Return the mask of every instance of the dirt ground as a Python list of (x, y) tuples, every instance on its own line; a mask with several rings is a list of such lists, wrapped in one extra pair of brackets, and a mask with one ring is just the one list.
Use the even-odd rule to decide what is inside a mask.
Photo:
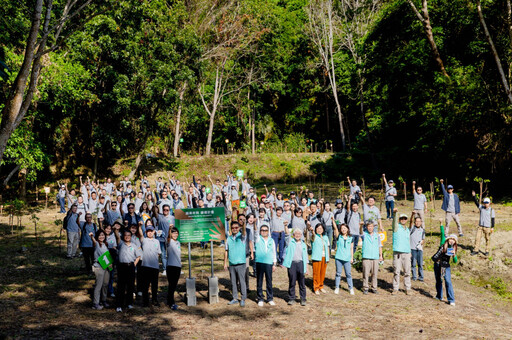
[[(187, 307), (184, 301), (185, 275), (179, 281), (178, 311), (171, 311), (164, 303), (167, 293), (166, 277), (160, 277), (159, 299), (162, 303), (161, 307), (143, 308), (138, 300), (133, 310), (116, 313), (114, 309), (92, 310), (91, 296), (94, 278), (83, 273), (83, 258), (65, 260), (65, 232), (59, 239), (59, 227), (53, 221), (63, 218), (54, 207), (38, 211), (38, 242), (34, 236), (34, 224), (29, 215), (22, 217), (23, 230), (11, 232), (7, 215), (0, 216), (0, 255), (3, 259), (0, 271), (0, 338), (120, 338), (233, 339), (250, 338), (297, 339), (382, 338), (404, 339), (471, 338), (508, 339), (512, 337), (512, 249), (509, 245), (512, 240), (512, 208), (496, 205), (497, 223), (496, 232), (492, 235), (493, 247), (490, 257), (470, 256), (478, 219), (477, 210), (474, 204), (464, 203), (461, 217), (465, 235), (460, 241), (460, 264), (452, 269), (452, 278), (455, 289), (456, 306), (435, 300), (435, 282), (430, 258), (439, 244), (438, 219), (444, 216), (442, 211), (436, 211), (432, 218), (427, 218), (427, 244), (425, 252), (425, 283), (413, 282), (413, 295), (408, 296), (402, 293), (391, 297), (392, 281), (391, 240), (387, 241), (385, 262), (379, 272), (379, 294), (362, 295), (362, 273), (352, 269), (356, 294), (350, 297), (343, 279), (339, 296), (333, 293), (335, 267), (333, 259), (328, 265), (326, 279), (327, 294), (317, 296), (312, 293), (311, 266), (307, 280), (307, 307), (286, 305), (288, 282), (286, 269), (278, 268), (274, 275), (274, 293), (276, 306), (258, 307), (255, 301), (255, 278), (251, 278), (249, 299), (245, 308), (226, 305), (231, 298), (229, 274), (221, 269), (223, 251), (218, 245), (214, 245), (215, 259), (215, 275), (219, 277), (220, 302), (211, 306), (207, 301), (207, 278), (209, 274), (209, 252), (194, 246), (192, 274), (197, 278), (197, 307)], [(399, 212), (410, 214), (413, 202), (398, 202)], [(186, 249), (183, 245), (183, 271), (187, 274)], [(390, 222), (385, 220), (385, 227), (389, 230)]]

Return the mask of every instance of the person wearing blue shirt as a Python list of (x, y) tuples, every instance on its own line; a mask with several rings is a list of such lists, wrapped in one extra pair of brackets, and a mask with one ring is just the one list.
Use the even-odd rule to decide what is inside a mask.
[(410, 229), (406, 224), (408, 218), (406, 214), (401, 214), (397, 220), (397, 209), (394, 207), (393, 214), (393, 266), (394, 270), (393, 283), (393, 290), (392, 295), (396, 295), (399, 291), (400, 277), (401, 272), (403, 269), (404, 277), (405, 293), (408, 295), (411, 291), (411, 258), (410, 235)]
[(351, 295), (354, 295), (352, 275), (351, 274), (351, 265), (353, 262), (353, 246), (352, 248), (353, 239), (350, 235), (350, 231), (348, 227), (344, 222), (339, 227), (339, 232), (337, 226), (334, 230), (334, 234), (337, 245), (336, 249), (335, 260), (336, 265), (335, 288), (334, 293), (339, 295), (339, 288), (341, 277), (342, 270), (344, 270), (346, 277), (349, 291)]
[(371, 275), (372, 285), (372, 293), (378, 294), (377, 286), (378, 280), (379, 261), (383, 261), (382, 252), (382, 247), (379, 234), (373, 230), (375, 229), (373, 222), (366, 225), (366, 231), (363, 230), (363, 224), (360, 228), (360, 233), (364, 235), (363, 239), (362, 252), (363, 281), (363, 294), (367, 295), (369, 288), (369, 280)]
[(80, 247), (83, 254), (85, 264), (85, 268), (88, 274), (92, 272), (92, 265), (94, 262), (94, 247), (93, 242), (90, 237), (88, 233), (92, 233), (95, 235), (97, 231), (97, 227), (92, 221), (92, 213), (86, 213), (85, 218), (85, 222), (80, 222), (81, 238), (80, 243)]
[(232, 286), (232, 299), (227, 305), (233, 305), (238, 303), (238, 289), (237, 284), (240, 284), (241, 295), (240, 306), (244, 307), (247, 296), (246, 279), (245, 281), (246, 269), (246, 245), (247, 239), (245, 226), (240, 232), (240, 224), (236, 221), (231, 222), (231, 234), (227, 239), (226, 243), (224, 261), (224, 269), (229, 270)]
[(442, 208), (446, 213), (445, 219), (446, 225), (445, 224), (446, 233), (449, 234), (449, 225), (452, 219), (454, 220), (458, 227), (459, 237), (463, 236), (462, 228), (460, 222), (460, 201), (458, 195), (454, 193), (454, 189), (452, 185), (448, 185), (446, 189), (445, 188), (443, 179), (440, 180), (443, 195), (443, 199)]
[(67, 234), (67, 258), (72, 258), (76, 256), (76, 251), (78, 247), (79, 243), (80, 235), (80, 227), (79, 216), (77, 212), (77, 205), (73, 204), (67, 214), (65, 218), (67, 221), (67, 225), (63, 226)]
[(288, 268), (289, 288), (289, 296), (288, 305), (292, 305), (295, 304), (295, 297), (296, 291), (295, 286), (298, 281), (301, 302), (301, 306), (306, 306), (306, 296), (305, 277), (308, 273), (307, 266), (308, 262), (307, 247), (305, 243), (302, 239), (303, 237), (303, 231), (297, 228), (293, 230), (293, 237), (286, 249), (285, 256), (282, 266)]
[(269, 225), (262, 225), (260, 228), (260, 235), (256, 235), (255, 250), (255, 256), (257, 279), (257, 294), (258, 306), (262, 307), (264, 303), (262, 286), (264, 275), (266, 282), (267, 302), (271, 305), (276, 305), (273, 300), (272, 281), (272, 274), (275, 270), (277, 261), (276, 252), (274, 241), (269, 235)]

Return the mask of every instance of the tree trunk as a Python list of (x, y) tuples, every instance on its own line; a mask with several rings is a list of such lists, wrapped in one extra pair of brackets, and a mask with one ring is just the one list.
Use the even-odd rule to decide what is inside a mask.
[(21, 178), (20, 193), (20, 198), (22, 201), (26, 201), (26, 180), (27, 170), (28, 169), (24, 168), (22, 169), (21, 169), (19, 174)]
[(5, 179), (3, 183), (4, 188), (5, 187), (13, 176), (21, 167), (20, 165), (17, 165), (8, 175)]
[(486, 37), (491, 48), (492, 53), (494, 57), (502, 83), (504, 89), (508, 99), (510, 105), (512, 102), (512, 94), (504, 71), (497, 51), (487, 27), (482, 11), (480, 1), (477, 1), (477, 8), (480, 21), (484, 31)]
[(409, 3), (414, 12), (422, 24), (429, 43), (431, 49), (432, 55), (437, 64), (440, 71), (445, 77), (450, 78), (444, 66), (444, 64), (434, 39), (432, 28), (430, 21), (428, 9), (428, 4), (427, 0), (422, 0), (422, 14), (418, 11), (412, 0), (408, 0)]
[(129, 174), (128, 177), (130, 180), (134, 178), (134, 177), (137, 172), (141, 162), (142, 162), (145, 152), (146, 141), (145, 141), (143, 146), (139, 153), (138, 154), (135, 161), (134, 167)]
[[(12, 87), (8, 98), (2, 111), (2, 117), (0, 125), (0, 162), (3, 158), (3, 155), (7, 146), (7, 142), (15, 128), (19, 125), (25, 113), (22, 109), (28, 107), (25, 102), (32, 99), (30, 88), (27, 94), (29, 98), (23, 99), (27, 85), (27, 81), (32, 71), (39, 71), (35, 64), (33, 66), (35, 48), (41, 23), (41, 17), (43, 5), (43, 0), (37, 0), (35, 6), (30, 31), (27, 40), (26, 48), (23, 63)], [(34, 79), (31, 76), (31, 83)]]
[(255, 154), (255, 112), (253, 108), (252, 117), (251, 135), (252, 142), (251, 140), (252, 148), (252, 154)]
[(175, 134), (174, 145), (173, 153), (174, 157), (177, 157), (178, 153), (179, 144), (179, 140), (181, 136), (180, 131), (180, 124), (182, 108), (184, 94), (187, 86), (187, 81), (185, 81), (179, 93), (179, 103), (177, 115), (176, 120)]
[(214, 107), (210, 115), (209, 125), (207, 142), (206, 149), (206, 156), (209, 156), (211, 151), (211, 146), (213, 133), (213, 129), (215, 120), (216, 109), (216, 105), (214, 103)]

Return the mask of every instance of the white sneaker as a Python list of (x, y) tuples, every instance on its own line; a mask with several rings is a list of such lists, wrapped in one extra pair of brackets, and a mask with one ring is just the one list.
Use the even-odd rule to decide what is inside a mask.
[(122, 312), (122, 308), (121, 307), (117, 307), (116, 310), (116, 312)]
[(350, 289), (350, 295), (354, 295), (355, 293), (354, 294), (354, 289)]
[(455, 306), (455, 302), (450, 302), (450, 306)]
[(277, 304), (272, 300), (268, 302), (269, 305), (274, 306)]
[(133, 309), (134, 308), (133, 305), (128, 305), (127, 308), (129, 309)]
[(316, 295), (320, 295), (320, 291), (318, 290), (314, 292)]
[(337, 287), (336, 289), (335, 287), (334, 294), (339, 294), (339, 288)]
[(166, 276), (166, 271), (165, 269), (162, 273), (162, 276)]
[(258, 304), (259, 307), (263, 307), (264, 305), (263, 301), (259, 301)]

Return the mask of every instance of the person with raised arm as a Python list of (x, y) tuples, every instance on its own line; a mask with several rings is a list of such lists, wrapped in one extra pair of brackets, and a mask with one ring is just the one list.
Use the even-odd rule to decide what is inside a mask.
[[(417, 216), (414, 210), (411, 215), (410, 226), (409, 224), (410, 232), (410, 243), (412, 262), (412, 280), (415, 281), (419, 278), (419, 281), (424, 282), (423, 267), (423, 247), (425, 240), (425, 231), (421, 217)], [(416, 266), (418, 269), (418, 277), (416, 274)]]
[(157, 295), (158, 293), (159, 258), (161, 251), (160, 242), (155, 237), (155, 229), (150, 218), (146, 222), (145, 227), (146, 237), (143, 235), (141, 226), (139, 226), (139, 231), (142, 249), (142, 264), (140, 268), (141, 272), (141, 286), (143, 301), (143, 306), (145, 307), (149, 306), (149, 286), (151, 285), (152, 304), (155, 306), (159, 306)]
[(126, 305), (128, 309), (133, 309), (133, 297), (135, 282), (135, 269), (141, 257), (141, 249), (132, 244), (132, 233), (129, 229), (123, 230), (122, 241), (116, 229), (116, 235), (118, 246), (118, 256), (119, 261), (118, 266), (117, 297), (116, 306), (117, 304), (116, 312), (122, 312), (122, 308)]
[(395, 207), (393, 210), (393, 266), (394, 270), (393, 283), (393, 290), (392, 295), (396, 295), (399, 290), (401, 272), (403, 269), (404, 277), (405, 292), (408, 296), (411, 292), (411, 280), (410, 276), (411, 268), (411, 258), (410, 235), (410, 230), (406, 224), (408, 218), (406, 214), (401, 214), (397, 219), (397, 210)]
[(363, 216), (364, 224), (366, 225), (373, 222), (374, 226), (379, 226), (379, 231), (383, 233), (384, 229), (382, 225), (382, 221), (381, 217), (380, 210), (375, 204), (375, 197), (370, 195), (366, 204), (366, 199), (363, 193), (361, 191), (360, 196), (362, 197), (363, 207)]
[(337, 244), (335, 257), (336, 269), (335, 284), (335, 288), (334, 293), (339, 295), (339, 287), (341, 279), (342, 270), (344, 270), (347, 281), (349, 291), (350, 295), (354, 295), (352, 275), (351, 274), (351, 265), (353, 262), (353, 239), (350, 235), (350, 231), (348, 227), (345, 223), (341, 223), (339, 226), (334, 229), (334, 236)]
[(360, 226), (360, 232), (363, 236), (362, 255), (363, 281), (363, 294), (367, 296), (369, 289), (369, 281), (371, 278), (371, 290), (374, 294), (378, 294), (378, 280), (379, 262), (383, 261), (381, 240), (372, 223), (369, 223), (366, 227), (366, 232), (363, 228), (363, 225)]
[(460, 221), (460, 201), (458, 195), (454, 193), (454, 189), (452, 185), (448, 185), (446, 189), (445, 188), (443, 179), (440, 179), (441, 188), (444, 196), (442, 205), (441, 209), (446, 212), (445, 218), (446, 228), (446, 233), (449, 234), (449, 226), (452, 219), (454, 220), (458, 228), (459, 237), (464, 237), (463, 233), (462, 228)]
[[(107, 289), (110, 277), (110, 272), (108, 268), (103, 269), (99, 262), (99, 258), (108, 251), (108, 248), (106, 239), (107, 237), (105, 231), (100, 229), (94, 234), (90, 231), (88, 235), (92, 242), (94, 249), (94, 263), (92, 268), (96, 278), (94, 291), (93, 298), (93, 309), (100, 310), (105, 307), (109, 307), (107, 300)], [(112, 269), (112, 264), (109, 264), (109, 268)], [(101, 306), (100, 303), (100, 298), (101, 300)]]
[(311, 249), (312, 247), (311, 259), (313, 270), (313, 290), (316, 295), (327, 292), (324, 288), (325, 275), (328, 261), (329, 263), (329, 253), (330, 245), (328, 237), (325, 234), (324, 224), (320, 223), (315, 226), (314, 233), (312, 234), (312, 238)]
[(347, 176), (347, 181), (349, 185), (350, 191), (350, 196), (352, 196), (352, 201), (356, 203), (358, 203), (360, 198), (359, 194), (361, 191), (360, 187), (357, 185), (357, 181), (355, 180), (351, 180), (349, 176)]
[(393, 214), (395, 197), (397, 196), (397, 191), (395, 187), (394, 186), (394, 181), (392, 180), (387, 181), (385, 174), (381, 174), (385, 185), (385, 203), (386, 207), (387, 219), (392, 219)]
[(452, 260), (454, 264), (458, 263), (457, 250), (457, 235), (452, 234), (446, 237), (444, 226), (442, 224), (442, 220), (439, 220), (440, 226), (440, 246), (436, 253), (432, 256), (432, 260), (434, 263), (434, 270), (436, 282), (436, 289), (437, 293), (435, 298), (441, 302), (443, 298), (443, 287), (442, 282), (444, 277), (448, 303), (452, 306), (455, 306), (455, 299), (453, 285), (451, 281), (451, 273), (450, 260)]

